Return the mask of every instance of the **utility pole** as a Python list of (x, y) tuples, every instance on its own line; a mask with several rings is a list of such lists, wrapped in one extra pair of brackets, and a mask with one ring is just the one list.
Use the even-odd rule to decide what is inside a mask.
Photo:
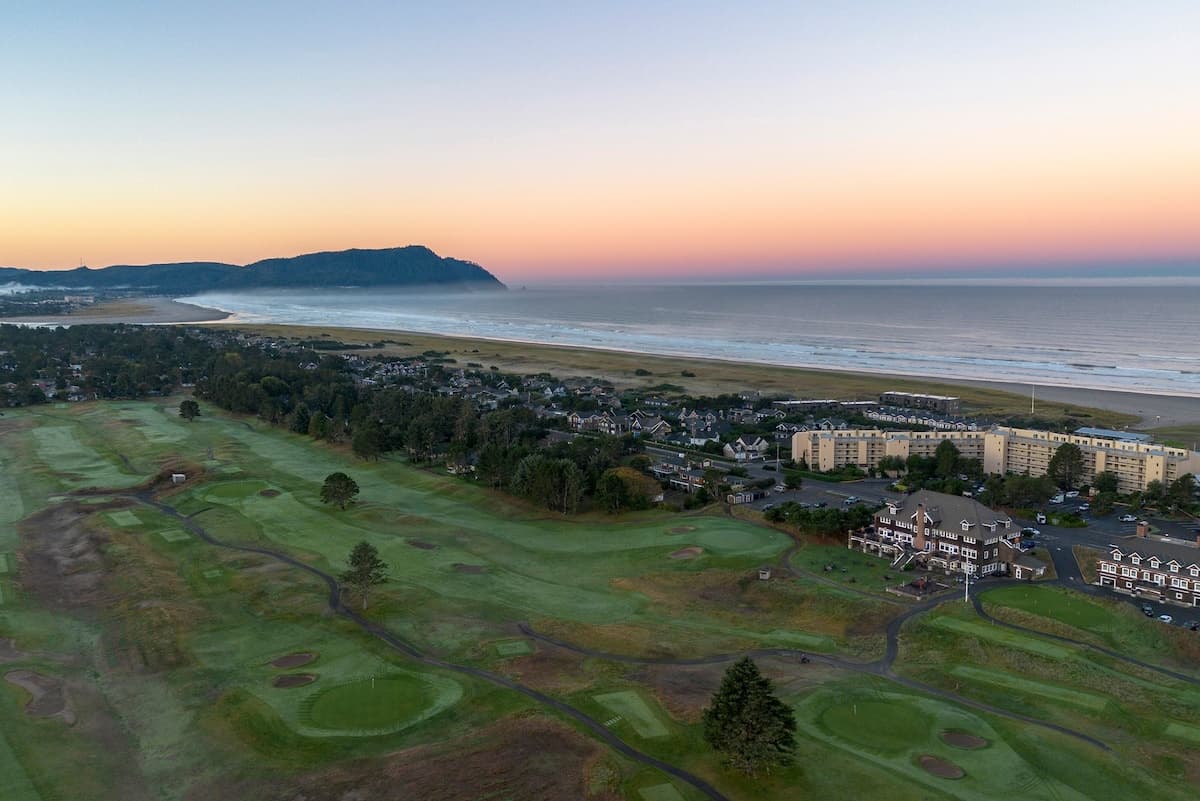
[(1034, 406), (1036, 390), (1036, 384), (1031, 384), (1031, 417), (1035, 415)]
[(971, 576), (967, 569), (967, 563), (964, 562), (964, 603), (969, 602), (969, 589), (971, 578)]

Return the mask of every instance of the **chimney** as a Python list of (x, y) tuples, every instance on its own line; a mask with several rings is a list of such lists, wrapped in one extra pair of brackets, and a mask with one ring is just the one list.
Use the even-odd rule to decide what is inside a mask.
[(918, 503), (916, 513), (916, 521), (914, 529), (914, 548), (921, 551), (925, 551), (926, 541), (925, 509), (923, 504)]
[(1136, 528), (1136, 537), (1146, 538), (1149, 532), (1149, 525), (1147, 521), (1138, 521)]

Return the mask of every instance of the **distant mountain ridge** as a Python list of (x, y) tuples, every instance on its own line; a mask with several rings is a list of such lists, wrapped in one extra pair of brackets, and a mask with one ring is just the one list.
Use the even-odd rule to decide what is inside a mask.
[(144, 265), (117, 265), (96, 269), (84, 267), (60, 271), (31, 270), (20, 268), (0, 268), (0, 284), (13, 283), (41, 288), (126, 289), (167, 294), (193, 294), (207, 291), (264, 288), (412, 286), (440, 286), (455, 285), (473, 289), (505, 289), (505, 285), (480, 265), (467, 261), (439, 256), (426, 246), (411, 246), (383, 249), (354, 249), (263, 260), (244, 266), (213, 262), (190, 262)]

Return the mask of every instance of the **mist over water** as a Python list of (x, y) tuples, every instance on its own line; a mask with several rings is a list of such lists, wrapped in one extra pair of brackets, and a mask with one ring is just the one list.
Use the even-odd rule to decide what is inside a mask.
[(181, 300), (230, 312), (243, 321), (384, 329), (594, 347), (637, 352), (708, 357), (845, 370), (1126, 390), (1200, 397), (1200, 286), (1086, 286), (1036, 285), (1010, 286), (825, 284), (730, 284), (673, 286), (572, 286), (498, 292), (418, 294), (402, 290), (309, 290), (202, 294)]

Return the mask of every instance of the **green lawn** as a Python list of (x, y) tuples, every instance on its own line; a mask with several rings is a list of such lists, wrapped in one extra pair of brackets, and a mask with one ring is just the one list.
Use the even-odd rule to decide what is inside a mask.
[(608, 710), (630, 724), (639, 736), (646, 738), (666, 737), (669, 733), (668, 728), (640, 695), (634, 691), (619, 691), (595, 696), (595, 700)]
[(940, 614), (929, 621), (930, 625), (949, 630), (966, 636), (975, 637), (1008, 647), (1056, 659), (1067, 659), (1074, 655), (1078, 649), (1046, 640), (1033, 635), (1024, 634), (982, 621), (965, 620)]
[[(460, 693), (454, 692), (454, 684), (435, 684), (416, 674), (404, 673), (360, 680), (327, 688), (310, 697), (305, 703), (303, 714), (305, 721), (315, 729), (354, 733), (394, 731), (421, 719), (433, 708), (445, 708), (455, 702)], [(439, 691), (446, 691), (446, 697), (439, 699)]]
[(1082, 691), (1038, 681), (1010, 673), (964, 665), (959, 665), (950, 670), (951, 675), (961, 678), (968, 682), (982, 682), (1016, 692), (1018, 703), (1022, 694), (1031, 695), (1057, 702), (1069, 704), (1093, 712), (1103, 711), (1108, 705), (1109, 699), (1102, 695)]

